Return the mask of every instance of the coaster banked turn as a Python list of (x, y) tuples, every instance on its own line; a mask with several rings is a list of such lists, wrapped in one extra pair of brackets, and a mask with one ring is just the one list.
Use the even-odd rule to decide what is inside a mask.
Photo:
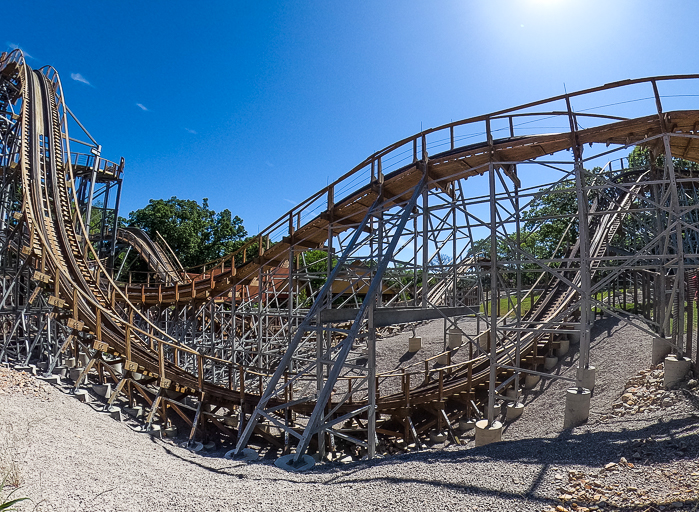
[[(53, 68), (31, 69), (18, 49), (0, 59), (0, 228), (2, 283), (0, 360), (39, 364), (46, 374), (69, 365), (77, 389), (92, 382), (111, 383), (106, 408), (125, 402), (146, 406), (146, 424), (186, 423), (189, 442), (229, 437), (239, 453), (259, 438), (291, 455), (289, 464), (300, 464), (309, 450), (324, 454), (328, 445), (355, 446), (358, 454), (373, 457), (379, 437), (420, 441), (430, 431), (454, 433), (454, 422), (483, 418), (488, 430), (497, 425), (497, 401), (517, 404), (523, 376), (546, 376), (544, 365), (561, 347), (580, 340), (580, 373), (589, 370), (589, 329), (594, 311), (604, 311), (639, 325), (651, 334), (671, 336), (676, 353), (688, 356), (682, 312), (671, 306), (688, 301), (686, 274), (696, 268), (694, 203), (695, 175), (675, 168), (672, 157), (699, 162), (698, 110), (663, 111), (659, 86), (669, 82), (693, 88), (699, 76), (655, 77), (609, 84), (425, 130), (382, 149), (284, 215), (235, 252), (199, 267), (183, 269), (171, 251), (139, 230), (117, 226), (118, 199), (95, 196), (94, 189), (121, 181), (125, 162), (111, 163), (66, 106), (59, 75)], [(386, 330), (426, 321), (444, 322), (443, 351), (411, 356), (380, 371), (376, 361)], [(630, 118), (609, 114), (613, 104), (576, 113), (571, 104), (606, 95), (635, 94), (639, 86), (652, 91), (650, 102), (638, 101), (643, 116)], [(117, 245), (132, 248), (152, 269), (147, 275), (125, 277), (115, 259)], [(526, 213), (546, 196), (569, 198), (575, 208), (532, 217)], [(623, 283), (624, 304), (633, 280), (634, 310), (604, 300)], [(648, 148), (651, 159), (639, 168), (624, 160), (634, 146)], [(553, 225), (564, 225), (543, 254), (544, 241), (527, 242)], [(563, 124), (558, 133), (531, 133), (535, 130)], [(635, 237), (633, 252), (618, 240)], [(89, 148), (85, 155), (70, 150), (79, 143)], [(83, 143), (68, 128), (90, 138)]]

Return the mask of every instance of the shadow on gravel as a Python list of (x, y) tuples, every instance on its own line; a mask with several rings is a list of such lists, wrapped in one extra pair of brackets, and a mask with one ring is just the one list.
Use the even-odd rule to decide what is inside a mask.
[[(376, 461), (368, 466), (386, 466), (406, 463), (412, 460), (424, 463), (463, 464), (467, 472), (468, 463), (499, 462), (539, 465), (535, 478), (520, 492), (505, 491), (503, 487), (514, 487), (511, 483), (506, 484), (502, 479), (518, 476), (507, 473), (507, 466), (503, 466), (503, 471), (492, 487), (447, 482), (443, 480), (397, 477), (377, 477), (373, 475), (362, 478), (360, 473), (367, 469), (368, 464), (358, 464), (354, 470), (344, 471), (326, 481), (325, 485), (339, 485), (369, 483), (380, 481), (393, 484), (411, 483), (432, 486), (472, 495), (489, 496), (500, 499), (514, 499), (555, 505), (560, 502), (540, 495), (538, 491), (550, 466), (580, 465), (601, 468), (609, 462), (616, 462), (623, 456), (630, 459), (633, 453), (638, 453), (643, 457), (635, 462), (639, 465), (650, 463), (668, 462), (687, 457), (699, 458), (699, 417), (695, 416), (658, 423), (641, 429), (623, 429), (617, 432), (580, 432), (564, 431), (556, 438), (508, 441), (462, 451), (448, 451), (415, 453)], [(699, 501), (693, 500), (676, 505), (672, 510), (693, 511), (699, 510)], [(321, 466), (308, 473), (327, 473), (337, 471), (336, 467), (331, 466), (326, 469)], [(663, 502), (650, 505), (642, 510), (659, 510), (652, 506), (666, 506), (670, 503)], [(633, 507), (614, 508), (617, 512), (638, 509)]]

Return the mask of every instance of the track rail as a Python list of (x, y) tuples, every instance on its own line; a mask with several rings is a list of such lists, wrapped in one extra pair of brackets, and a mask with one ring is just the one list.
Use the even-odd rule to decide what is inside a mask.
[[(250, 410), (256, 406), (261, 394), (232, 384), (234, 363), (188, 347), (155, 325), (142, 311), (149, 306), (205, 302), (253, 282), (264, 268), (278, 265), (295, 251), (322, 247), (329, 235), (359, 226), (370, 207), (382, 198), (387, 206), (404, 207), (426, 172), (428, 187), (448, 193), (453, 182), (484, 174), (495, 161), (502, 166), (531, 161), (585, 144), (649, 144), (668, 133), (692, 135), (671, 139), (671, 153), (699, 162), (699, 144), (691, 145), (699, 119), (699, 111), (679, 111), (628, 119), (601, 115), (604, 124), (571, 132), (493, 139), (489, 131), (485, 142), (454, 148), (453, 128), (519, 116), (523, 110), (587, 93), (629, 85), (620, 83), (546, 100), (425, 131), (385, 148), (278, 220), (258, 235), (258, 257), (236, 265), (236, 258), (245, 257), (248, 246), (193, 271), (201, 277), (185, 284), (163, 250), (140, 231), (121, 229), (117, 236), (130, 244), (150, 262), (162, 281), (158, 286), (132, 286), (115, 284), (90, 245), (83, 249), (77, 232), (87, 232), (79, 214), (74, 216), (76, 198), (68, 132), (60, 80), (54, 69), (31, 70), (17, 50), (0, 62), (1, 78), (21, 84), (21, 146), (22, 214), (26, 227), (24, 238), (27, 265), (51, 278), (46, 290), (56, 301), (57, 315), (71, 333), (63, 348), (75, 345), (76, 352), (83, 349), (112, 370), (106, 355), (125, 363), (123, 380), (132, 378), (136, 372), (149, 376), (158, 390), (154, 407), (168, 389), (199, 396), (199, 404), (194, 421), (195, 428), (203, 402)], [(488, 380), (490, 360), (482, 354), (468, 361), (440, 368), (438, 381), (430, 377), (434, 370), (426, 371), (423, 384), (377, 399), (378, 411), (388, 413), (432, 404), (471, 393)], [(524, 319), (531, 326), (572, 318), (581, 271), (571, 267), (552, 281)], [(628, 193), (611, 206), (592, 232), (591, 257), (593, 273), (609, 245), (640, 186), (630, 183)], [(381, 159), (404, 146), (413, 146), (414, 161), (384, 175), (381, 171)], [(426, 139), (429, 134), (452, 129), (451, 149), (427, 156)], [(497, 359), (500, 365), (515, 365), (514, 343), (506, 337), (498, 342)], [(522, 358), (535, 354), (542, 337), (531, 332), (521, 339)], [(240, 368), (250, 376), (259, 376), (260, 386), (274, 368)], [(338, 416), (367, 404), (361, 400), (338, 407)], [(372, 171), (368, 184), (349, 186), (371, 165)], [(697, 75), (681, 77), (654, 77), (632, 83), (655, 82), (672, 78), (698, 79)], [(217, 368), (227, 370), (228, 386), (215, 379)], [(312, 401), (291, 408), (304, 414), (314, 409)], [(432, 290), (430, 300), (447, 292), (446, 284)], [(334, 202), (334, 191), (345, 189), (345, 196)], [(320, 202), (327, 207), (319, 214), (310, 213)], [(568, 258), (573, 260), (580, 249), (576, 244)], [(269, 401), (271, 406), (285, 402), (281, 397)], [(424, 157), (418, 161), (418, 144)], [(474, 259), (461, 265), (473, 266)], [(264, 243), (274, 237), (275, 244)], [(183, 358), (189, 365), (179, 365)]]

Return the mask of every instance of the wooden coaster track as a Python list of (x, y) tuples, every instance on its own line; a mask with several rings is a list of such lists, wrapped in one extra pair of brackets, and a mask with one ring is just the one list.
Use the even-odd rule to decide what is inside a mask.
[[(116, 388), (109, 398), (110, 405), (127, 389), (139, 393), (150, 405), (148, 423), (171, 408), (191, 426), (190, 440), (207, 420), (218, 430), (242, 438), (239, 447), (249, 441), (242, 431), (249, 413), (253, 431), (275, 441), (260, 421), (266, 419), (300, 438), (304, 430), (320, 426), (286, 418), (280, 411), (308, 416), (320, 406), (338, 419), (365, 418), (373, 387), (353, 398), (353, 377), (346, 376), (333, 383), (347, 399), (316, 402), (322, 386), (302, 400), (293, 391), (314, 382), (295, 366), (284, 366), (282, 387), (278, 366), (293, 332), (291, 321), (280, 328), (275, 357), (262, 364), (262, 352), (252, 353), (257, 363), (242, 363), (219, 356), (214, 348), (189, 344), (161, 327), (149, 313), (151, 308), (173, 312), (200, 308), (213, 333), (224, 323), (205, 311), (217, 301), (236, 309), (240, 289), (256, 285), (261, 298), (263, 284), (276, 281), (285, 271), (291, 276), (294, 258), (305, 251), (326, 248), (334, 237), (363, 230), (380, 246), (372, 219), (416, 204), (417, 194), (439, 193), (455, 202), (455, 185), (499, 169), (518, 187), (516, 165), (594, 144), (630, 147), (639, 143), (660, 152), (664, 139), (671, 155), (699, 162), (699, 144), (694, 143), (699, 122), (699, 110), (663, 112), (631, 119), (597, 114), (576, 114), (574, 119), (600, 123), (585, 129), (575, 126), (563, 133), (513, 136), (513, 120), (532, 115), (533, 108), (601, 91), (666, 80), (693, 80), (698, 76), (658, 77), (608, 85), (446, 125), (406, 138), (372, 155), (354, 169), (283, 216), (238, 251), (184, 273), (171, 262), (166, 252), (139, 230), (121, 229), (116, 236), (147, 260), (159, 279), (139, 284), (117, 284), (91, 245), (81, 243), (87, 232), (78, 205), (66, 110), (59, 76), (51, 67), (32, 71), (18, 50), (0, 60), (0, 79), (13, 94), (5, 103), (21, 105), (13, 131), (15, 142), (6, 141), (2, 171), (6, 181), (19, 177), (22, 207), (6, 227), (4, 244), (20, 254), (22, 271), (30, 268), (33, 281), (52, 307), (51, 317), (60, 327), (60, 346), (51, 365), (66, 354), (90, 356), (76, 383), (76, 390), (96, 364), (115, 380)], [(399, 371), (362, 375), (360, 380), (399, 378), (401, 389), (375, 398), (376, 411), (405, 427), (394, 434), (408, 436), (415, 417), (426, 417), (417, 431), (473, 413), (471, 409), (490, 380), (491, 356), (477, 353), (463, 362), (434, 366), (435, 357)], [(498, 322), (498, 337), (487, 329), (478, 336), (496, 343), (499, 384), (513, 375), (515, 364), (536, 369), (556, 336), (545, 326), (576, 321), (580, 305), (582, 250), (579, 241), (570, 249), (560, 270), (538, 296), (521, 320), (529, 329), (519, 338)], [(624, 183), (618, 197), (604, 206), (590, 230), (589, 271), (594, 275), (621, 223), (644, 187), (643, 179)], [(484, 142), (456, 148), (454, 129), (485, 124)], [(412, 147), (412, 161), (384, 175), (382, 165), (394, 152)], [(427, 136), (450, 133), (450, 149), (428, 156)], [(423, 309), (438, 296), (456, 290), (445, 280), (433, 286), (421, 301)], [(460, 275), (476, 267), (488, 272), (488, 263), (471, 256), (455, 264)], [(327, 354), (333, 355), (349, 330), (325, 326), (331, 341)], [(491, 123), (509, 121), (511, 136), (499, 139), (492, 137)], [(237, 432), (216, 415), (219, 410), (239, 413)], [(397, 240), (403, 225), (395, 219), (391, 225)], [(352, 364), (338, 359), (323, 364), (329, 367)], [(257, 257), (247, 259), (251, 244), (257, 244)], [(544, 113), (573, 118), (570, 110)], [(366, 428), (358, 421), (357, 435), (366, 435)], [(280, 268), (266, 282), (263, 273)], [(293, 295), (291, 283), (285, 299), (291, 304)], [(343, 191), (344, 197), (335, 201), (336, 191)], [(368, 321), (360, 312), (358, 322)], [(340, 439), (348, 436), (338, 429)]]

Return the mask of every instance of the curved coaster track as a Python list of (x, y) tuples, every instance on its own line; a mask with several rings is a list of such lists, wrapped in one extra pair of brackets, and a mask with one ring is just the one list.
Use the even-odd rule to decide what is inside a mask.
[[(0, 202), (2, 286), (0, 360), (37, 364), (46, 375), (69, 367), (75, 390), (92, 382), (109, 383), (106, 406), (145, 406), (147, 429), (154, 423), (187, 425), (189, 442), (228, 437), (236, 442), (235, 454), (260, 437), (300, 461), (309, 450), (325, 454), (327, 444), (351, 446), (372, 458), (379, 436), (419, 440), (430, 429), (449, 430), (458, 419), (485, 418), (489, 427), (495, 425), (498, 401), (517, 402), (522, 381), (550, 376), (544, 369), (571, 342), (580, 342), (580, 370), (589, 369), (589, 326), (601, 312), (632, 322), (651, 336), (667, 336), (676, 354), (692, 356), (693, 273), (697, 266), (697, 176), (691, 162), (699, 162), (699, 110), (664, 111), (664, 103), (691, 101), (675, 91), (694, 88), (699, 75), (646, 78), (621, 82), (543, 100), (423, 131), (386, 147), (285, 214), (235, 252), (196, 268), (183, 269), (172, 252), (137, 229), (118, 229), (116, 219), (124, 164), (104, 160), (99, 146), (66, 106), (58, 73), (52, 67), (32, 70), (18, 49), (0, 59), (0, 135), (2, 184)], [(376, 363), (386, 331), (414, 327), (423, 321), (443, 322), (443, 350), (429, 354), (422, 350), (385, 365)], [(115, 262), (119, 245), (135, 251), (149, 265), (149, 273), (125, 275)], [(643, 148), (631, 159), (626, 157), (635, 146)], [(84, 154), (70, 149), (78, 144), (87, 148)]]

